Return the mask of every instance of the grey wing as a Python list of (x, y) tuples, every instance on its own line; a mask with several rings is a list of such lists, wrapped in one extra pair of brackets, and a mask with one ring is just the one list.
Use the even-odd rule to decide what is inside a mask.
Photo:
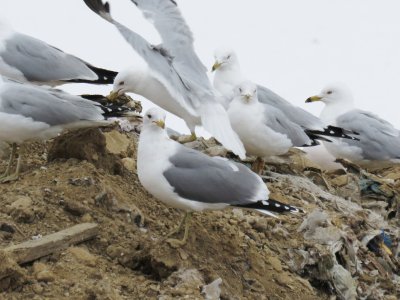
[(193, 44), (194, 40), (192, 32), (184, 19), (175, 1), (167, 0), (131, 0), (143, 13), (146, 18), (152, 21), (152, 22), (161, 36), (163, 42), (163, 46), (173, 55), (176, 60), (186, 60), (186, 63), (192, 64), (194, 68), (199, 68), (204, 72), (208, 71), (204, 65), (203, 65), (194, 51)]
[(301, 126), (287, 118), (285, 114), (280, 110), (270, 105), (264, 104), (263, 106), (264, 110), (265, 124), (267, 126), (273, 130), (282, 134), (285, 134), (292, 142), (293, 146), (299, 147), (304, 146), (312, 142)]
[(319, 118), (299, 107), (296, 107), (286, 100), (272, 91), (262, 86), (258, 85), (258, 89), (257, 90), (259, 101), (263, 103), (268, 104), (277, 108), (283, 112), (285, 116), (293, 122), (299, 125), (305, 129), (321, 130), (325, 127), (322, 122)]
[(382, 160), (400, 158), (400, 132), (388, 122), (369, 112), (358, 110), (353, 110), (338, 117), (336, 121), (338, 126), (342, 126), (351, 130), (358, 132), (360, 141), (355, 141), (344, 139), (341, 141), (351, 145), (355, 145), (361, 147), (363, 151), (363, 156), (367, 159)]
[(0, 51), (0, 56), (4, 62), (14, 68), (18, 69), (28, 81), (46, 82), (55, 81), (78, 79), (96, 80), (98, 76), (90, 70), (85, 62), (75, 56), (67, 54), (60, 50), (49, 45), (42, 41), (23, 34), (16, 33), (5, 41), (5, 46), (4, 50)]
[(56, 90), (43, 88), (30, 85), (16, 84), (6, 84), (1, 94), (1, 102), (0, 111), (11, 114), (17, 114), (32, 118), (33, 120), (43, 122), (52, 126), (63, 125), (85, 120), (94, 121), (103, 120), (102, 111), (100, 107), (91, 101)]
[(240, 164), (218, 158), (212, 158), (200, 152), (181, 146), (176, 154), (169, 159), (172, 164), (163, 174), (176, 193), (181, 197), (191, 200), (207, 203), (226, 203), (231, 205), (238, 204), (245, 204), (250, 203), (256, 200), (266, 200), (264, 199), (254, 199), (260, 189), (260, 185), (264, 185), (261, 179), (248, 168)]
[(193, 115), (197, 115), (195, 108), (197, 105), (196, 99), (191, 96), (190, 88), (185, 80), (184, 74), (179, 73), (175, 66), (174, 61), (173, 63), (174, 58), (168, 55), (168, 51), (164, 51), (164, 49), (158, 46), (154, 46), (149, 43), (142, 37), (138, 34), (132, 31), (120, 23), (114, 21), (114, 24), (125, 39), (140, 56), (145, 60), (154, 76), (162, 83), (176, 100)]
[(84, 0), (85, 4), (93, 11), (101, 17), (115, 26), (124, 38), (131, 46), (144, 60), (148, 65), (150, 70), (155, 77), (165, 86), (168, 91), (178, 103), (193, 115), (197, 117), (197, 113), (194, 107), (197, 105), (186, 87), (181, 75), (174, 67), (173, 63), (173, 59), (163, 47), (152, 45), (141, 36), (113, 19), (110, 13), (110, 6), (107, 2), (103, 4), (102, 0)]

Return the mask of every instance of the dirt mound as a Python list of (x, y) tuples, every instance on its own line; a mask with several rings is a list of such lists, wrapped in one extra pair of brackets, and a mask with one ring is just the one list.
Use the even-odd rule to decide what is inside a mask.
[[(99, 225), (99, 233), (95, 238), (77, 245), (65, 248), (34, 261), (18, 265), (7, 251), (0, 252), (0, 298), (11, 299), (212, 299), (327, 299), (336, 294), (340, 299), (353, 299), (363, 296), (373, 299), (395, 299), (399, 292), (397, 251), (398, 233), (397, 197), (400, 189), (398, 169), (375, 170), (370, 173), (363, 169), (325, 173), (305, 159), (301, 151), (294, 151), (287, 156), (270, 163), (264, 177), (275, 199), (305, 208), (305, 215), (287, 215), (274, 219), (238, 209), (194, 214), (188, 243), (180, 249), (171, 248), (163, 239), (178, 223), (182, 213), (164, 205), (150, 196), (141, 186), (135, 174), (137, 133), (122, 133), (115, 128), (91, 129), (69, 133), (46, 144), (32, 143), (28, 145), (29, 153), (19, 182), (0, 185), (0, 250), (28, 240), (37, 239), (81, 223), (95, 223)], [(199, 140), (188, 146), (202, 149), (212, 154), (226, 153), (212, 141)]]

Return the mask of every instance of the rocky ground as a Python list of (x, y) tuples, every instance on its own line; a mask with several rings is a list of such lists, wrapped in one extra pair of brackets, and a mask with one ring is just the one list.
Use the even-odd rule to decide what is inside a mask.
[[(138, 134), (134, 131), (126, 133), (117, 128), (86, 129), (64, 135), (46, 143), (29, 143), (24, 148), (26, 157), (20, 181), (0, 185), (0, 299), (219, 299), (340, 299), (396, 299), (400, 298), (399, 261), (398, 204), (400, 188), (400, 166), (358, 166), (343, 162), (346, 168), (327, 172), (307, 160), (301, 150), (293, 150), (290, 154), (268, 163), (264, 178), (275, 199), (304, 208), (305, 214), (285, 215), (277, 219), (238, 209), (200, 213), (194, 214), (188, 244), (176, 250), (164, 242), (166, 234), (178, 224), (181, 213), (164, 205), (150, 196), (140, 185), (136, 172), (136, 151)], [(98, 223), (100, 229), (97, 237), (22, 265), (16, 263), (12, 254), (2, 250), (11, 245), (42, 237), (80, 223)], [(201, 139), (187, 145), (212, 154), (227, 154), (214, 142)], [(0, 169), (5, 170), (5, 159)]]

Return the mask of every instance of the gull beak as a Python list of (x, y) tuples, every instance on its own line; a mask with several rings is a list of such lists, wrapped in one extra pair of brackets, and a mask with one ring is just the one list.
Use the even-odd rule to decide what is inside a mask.
[(120, 95), (120, 91), (122, 90), (117, 90), (119, 91), (111, 91), (109, 95), (107, 96), (105, 97), (112, 102), (114, 102)]
[(213, 72), (219, 68), (222, 64), (223, 63), (221, 63), (217, 61), (216, 61), (212, 67), (212, 72)]
[(165, 124), (164, 120), (159, 120), (158, 121), (154, 121), (152, 122), (161, 128), (164, 129), (165, 128)]
[(321, 97), (317, 95), (315, 96), (310, 97), (304, 102), (309, 103), (314, 102), (321, 101), (322, 97)]
[(246, 94), (242, 96), (246, 103), (249, 103), (252, 97), (250, 94)]

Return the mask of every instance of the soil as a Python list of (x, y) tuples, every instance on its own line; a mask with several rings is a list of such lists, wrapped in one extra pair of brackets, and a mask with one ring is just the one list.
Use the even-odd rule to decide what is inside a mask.
[[(59, 231), (79, 223), (92, 222), (100, 225), (100, 233), (96, 238), (52, 254), (37, 261), (20, 266), (0, 250), (0, 299), (214, 299), (219, 296), (224, 299), (326, 299), (339, 294), (328, 278), (319, 280), (304, 266), (300, 271), (291, 265), (293, 250), (316, 248), (315, 243), (306, 239), (299, 229), (307, 214), (281, 215), (278, 219), (239, 209), (195, 213), (192, 219), (189, 240), (183, 248), (175, 249), (164, 241), (167, 234), (178, 225), (183, 212), (167, 207), (152, 197), (141, 187), (136, 172), (135, 161), (138, 135), (134, 132), (124, 134), (115, 128), (87, 129), (66, 134), (46, 143), (35, 142), (24, 145), (25, 154), (21, 178), (17, 181), (0, 185), (0, 249), (11, 245)], [(305, 209), (306, 214), (321, 206), (339, 216), (333, 224), (337, 225), (348, 222), (346, 215), (337, 211), (334, 204), (323, 204), (311, 194), (292, 189), (282, 181), (271, 177), (266, 181), (276, 199)], [(291, 165), (285, 161), (269, 165), (269, 171), (284, 175), (301, 176), (325, 189), (323, 180), (302, 170), (301, 174), (291, 167), (296, 164), (291, 159)], [(385, 295), (396, 295), (396, 286), (388, 283)], [(0, 170), (5, 170), (6, 159), (0, 164)], [(2, 278), (1, 274), (7, 271), (11, 275)], [(326, 177), (329, 182), (338, 176)], [(222, 280), (218, 289), (217, 279)]]

